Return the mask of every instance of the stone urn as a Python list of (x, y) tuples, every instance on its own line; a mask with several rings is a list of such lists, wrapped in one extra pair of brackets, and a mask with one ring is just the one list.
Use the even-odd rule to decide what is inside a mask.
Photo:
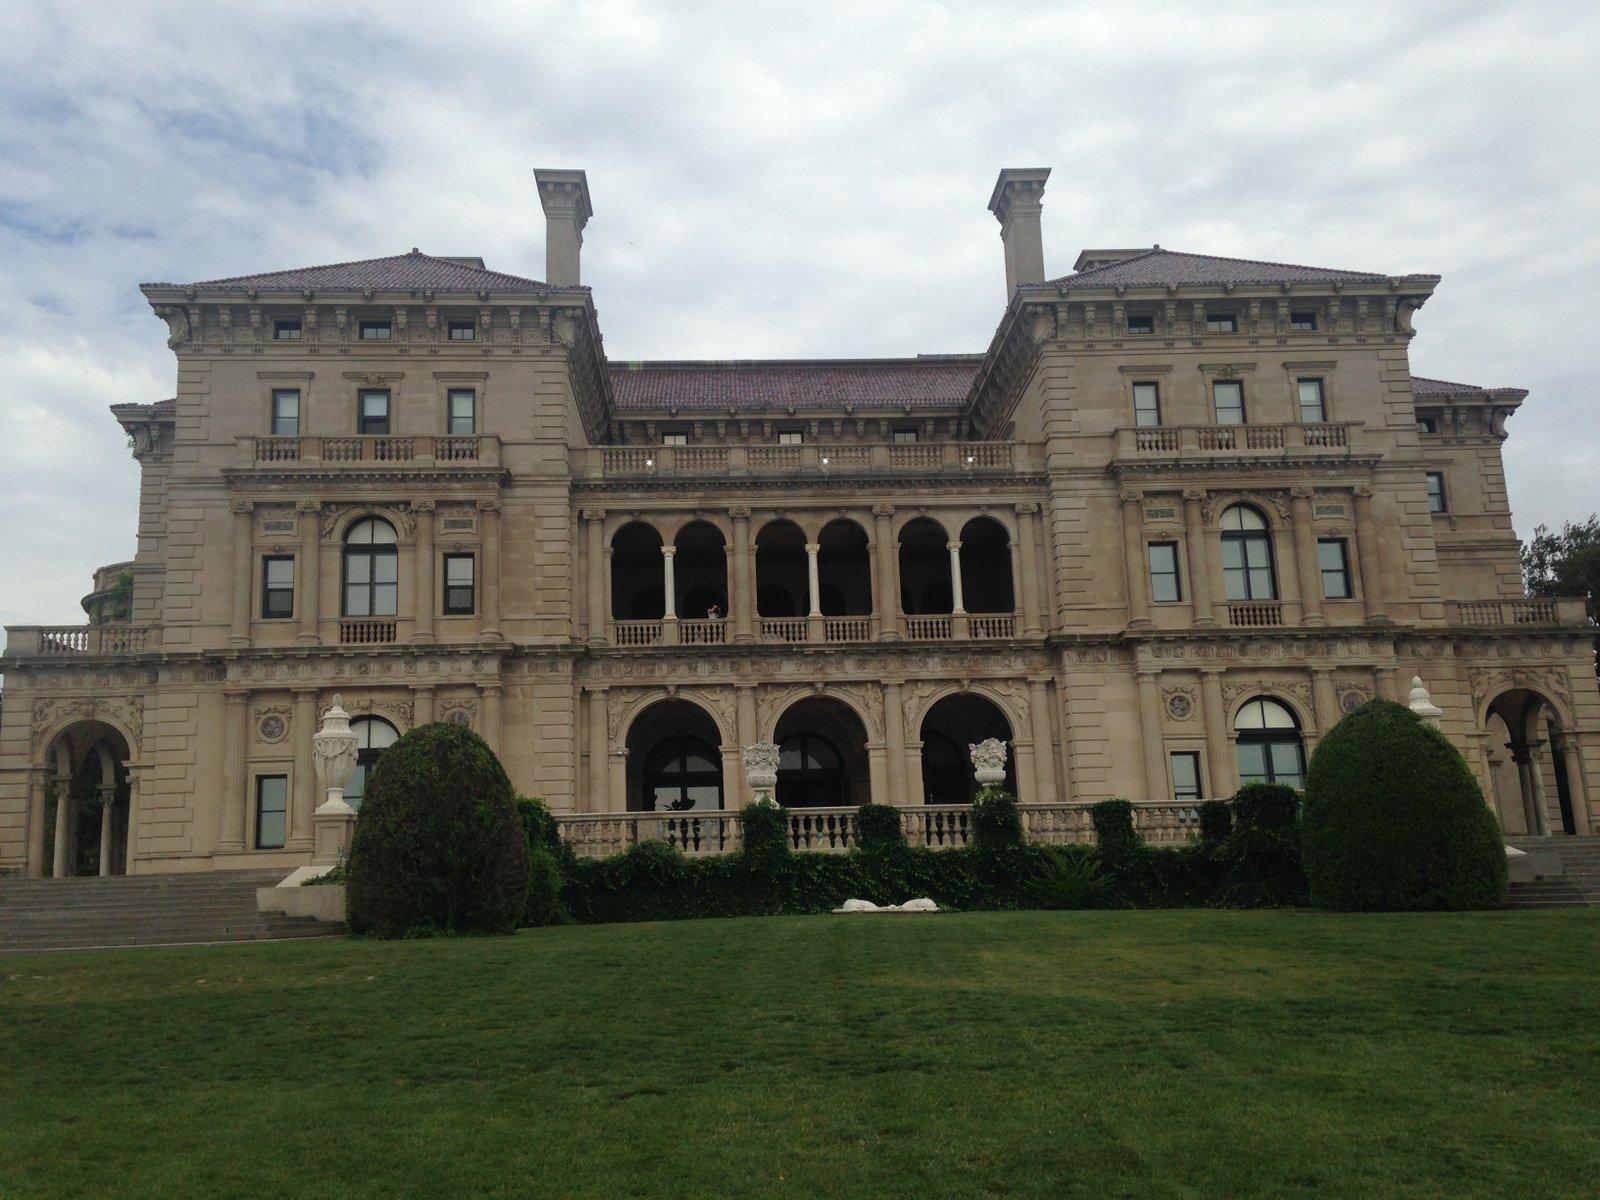
[(990, 738), (976, 744), (969, 744), (969, 752), (974, 765), (976, 782), (984, 788), (1004, 783), (1006, 775), (1006, 744), (999, 739)]
[(1424, 724), (1436, 729), (1440, 728), (1443, 711), (1432, 702), (1431, 695), (1418, 676), (1414, 676), (1411, 682), (1411, 689), (1408, 699), (1408, 708), (1420, 718)]
[(754, 791), (753, 802), (768, 805), (774, 805), (773, 792), (776, 785), (780, 753), (778, 745), (771, 743), (758, 743), (741, 748), (748, 786)]
[(349, 714), (342, 708), (339, 695), (335, 695), (313, 740), (314, 765), (318, 778), (326, 790), (326, 799), (313, 815), (313, 864), (338, 864), (349, 850), (357, 813), (344, 801), (343, 792), (356, 766), (358, 737), (350, 730)]

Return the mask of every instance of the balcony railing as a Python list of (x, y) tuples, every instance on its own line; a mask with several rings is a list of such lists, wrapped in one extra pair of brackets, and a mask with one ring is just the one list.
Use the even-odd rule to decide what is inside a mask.
[(573, 452), (574, 472), (581, 478), (617, 478), (661, 476), (832, 475), (890, 474), (911, 472), (953, 475), (1037, 470), (1030, 447), (1004, 442), (939, 442), (905, 443), (808, 443), (796, 445), (724, 445), (611, 446)]
[[(580, 857), (604, 857), (622, 852), (643, 841), (662, 840), (690, 855), (729, 853), (743, 848), (740, 816), (731, 810), (660, 813), (567, 814), (556, 817), (560, 835)], [(790, 847), (797, 851), (840, 853), (859, 845), (856, 808), (785, 809)], [(937, 849), (959, 848), (970, 844), (973, 834), (969, 805), (926, 805), (899, 809), (902, 831), (909, 845)], [(1090, 801), (1061, 804), (1028, 804), (1019, 806), (1025, 836), (1031, 841), (1053, 844), (1094, 843)], [(1176, 845), (1196, 840), (1199, 832), (1198, 802), (1135, 802), (1134, 825), (1147, 844)]]
[(1451, 601), (1446, 603), (1447, 620), (1454, 625), (1477, 627), (1536, 626), (1581, 626), (1587, 624), (1584, 599), (1575, 597), (1473, 601)]
[(494, 467), (499, 465), (499, 439), (489, 435), (453, 435), (445, 436), (344, 436), (338, 437), (288, 436), (241, 438), (244, 465), (260, 468), (297, 466), (312, 468), (357, 464), (427, 466), (445, 464)]
[(1275, 627), (1284, 625), (1282, 603), (1277, 601), (1268, 602), (1229, 602), (1227, 606), (1230, 625), (1237, 627)]
[(974, 639), (1000, 639), (1013, 637), (1015, 632), (1015, 616), (1010, 614), (970, 614), (969, 619), (969, 636)]
[(615, 646), (648, 646), (661, 644), (663, 622), (659, 620), (652, 621), (613, 621), (612, 626), (612, 641)]
[(871, 618), (866, 616), (849, 616), (845, 617), (824, 617), (824, 631), (826, 642), (833, 643), (865, 642), (871, 639)]
[(44, 656), (129, 655), (161, 648), (161, 626), (143, 626), (118, 624), (87, 626), (16, 626), (7, 628), (6, 654), (13, 657)]
[(679, 625), (680, 643), (686, 645), (703, 645), (722, 644), (726, 642), (726, 620), (697, 620), (695, 621), (681, 621)]
[(949, 640), (952, 635), (952, 619), (950, 615), (932, 616), (908, 616), (903, 618), (906, 638), (913, 640)]
[(808, 619), (803, 618), (760, 618), (760, 636), (762, 641), (771, 642), (802, 643), (808, 639)]
[(340, 621), (340, 643), (347, 645), (360, 645), (393, 643), (397, 637), (397, 622), (394, 618), (352, 619), (347, 618)]
[(1168, 426), (1123, 428), (1116, 431), (1116, 458), (1137, 460), (1203, 458), (1222, 455), (1241, 455), (1254, 458), (1312, 453), (1321, 456), (1347, 457), (1354, 450), (1360, 423), (1315, 423), (1311, 424)]

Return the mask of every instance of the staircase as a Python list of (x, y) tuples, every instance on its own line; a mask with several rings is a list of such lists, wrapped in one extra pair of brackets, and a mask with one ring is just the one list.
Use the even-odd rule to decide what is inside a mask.
[(254, 941), (293, 938), (343, 936), (345, 926), (299, 917), (259, 913), (256, 904), (256, 888), (276, 885), (288, 872), (277, 869), (167, 875), (88, 877), (61, 879), (0, 879), (0, 953), (120, 947)]
[(1514, 882), (1509, 885), (1506, 908), (1600, 906), (1600, 837), (1557, 837), (1545, 838), (1519, 837), (1507, 839), (1508, 844), (1525, 851), (1555, 857), (1559, 863), (1559, 873), (1545, 874), (1532, 881)]

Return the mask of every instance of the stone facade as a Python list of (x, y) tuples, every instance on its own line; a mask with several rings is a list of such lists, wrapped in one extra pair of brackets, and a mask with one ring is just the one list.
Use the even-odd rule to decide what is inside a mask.
[[(0, 870), (148, 872), (296, 865), (311, 858), (317, 715), (341, 692), (371, 761), (394, 734), (435, 719), (470, 723), (498, 750), (516, 786), (567, 815), (735, 808), (750, 793), (740, 746), (781, 744), (778, 801), (795, 808), (961, 803), (974, 788), (966, 747), (995, 736), (1008, 745), (1007, 780), (1028, 807), (1231, 795), (1242, 776), (1291, 778), (1340, 714), (1373, 696), (1404, 700), (1413, 674), (1424, 679), (1509, 832), (1588, 833), (1600, 818), (1600, 701), (1580, 602), (1524, 600), (1499, 448), (1524, 393), (1413, 378), (1407, 365), (1413, 315), (1439, 282), (1145, 250), (1084, 251), (1071, 275), (1045, 280), (1039, 218), (1047, 170), (1003, 171), (990, 201), (1004, 237), (1007, 308), (986, 353), (905, 360), (630, 364), (608, 362), (578, 259), (591, 204), (583, 172), (539, 172), (549, 229), (546, 282), (423, 254), (186, 285), (145, 285), (178, 364), (173, 399), (114, 408), (143, 471), (135, 558), (98, 573), (86, 628), (9, 628), (0, 727)], [(133, 578), (131, 613), (109, 599), (125, 573)]]

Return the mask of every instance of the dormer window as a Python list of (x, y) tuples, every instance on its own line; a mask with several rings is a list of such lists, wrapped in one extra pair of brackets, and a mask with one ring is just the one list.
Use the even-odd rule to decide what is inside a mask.
[(1129, 335), (1149, 335), (1154, 333), (1154, 319), (1152, 314), (1134, 314), (1127, 317), (1127, 331)]
[(683, 446), (688, 444), (688, 434), (685, 432), (667, 432), (662, 435), (662, 444), (669, 446)]
[(783, 445), (799, 445), (803, 443), (803, 432), (799, 430), (788, 430), (778, 432), (778, 444)]
[(1237, 315), (1232, 313), (1208, 313), (1206, 319), (1206, 331), (1212, 333), (1237, 333)]
[(1290, 315), (1290, 330), (1297, 332), (1314, 332), (1317, 328), (1317, 314), (1310, 310), (1293, 310)]
[(302, 321), (298, 318), (278, 318), (273, 321), (273, 340), (302, 340)]
[(455, 342), (468, 342), (476, 340), (476, 326), (472, 321), (468, 320), (459, 321), (453, 320), (448, 322), (448, 340)]
[(1420, 416), (1416, 419), (1417, 432), (1420, 434), (1436, 434), (1438, 431), (1438, 418), (1431, 416), (1424, 417)]
[(392, 330), (391, 322), (387, 319), (375, 319), (373, 320), (360, 320), (359, 325), (359, 336), (361, 341), (382, 341), (391, 340)]
[(906, 428), (896, 428), (891, 431), (891, 436), (893, 444), (915, 444), (918, 440), (918, 429), (908, 427)]

